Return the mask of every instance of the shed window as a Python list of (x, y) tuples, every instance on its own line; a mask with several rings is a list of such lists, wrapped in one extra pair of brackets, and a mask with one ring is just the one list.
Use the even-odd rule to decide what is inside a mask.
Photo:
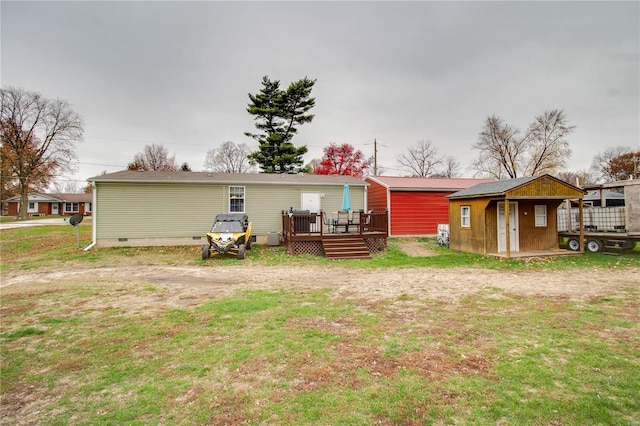
[(546, 227), (547, 225), (547, 210), (546, 205), (535, 205), (534, 207), (535, 221), (535, 227)]
[(461, 206), (461, 226), (467, 228), (471, 227), (470, 226), (470, 206)]
[(229, 206), (229, 211), (232, 213), (244, 213), (245, 189), (244, 187), (236, 186), (230, 186), (229, 189), (229, 195), (230, 199)]

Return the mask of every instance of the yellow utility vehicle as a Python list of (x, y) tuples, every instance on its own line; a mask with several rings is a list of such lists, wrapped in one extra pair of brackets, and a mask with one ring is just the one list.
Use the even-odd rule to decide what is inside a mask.
[(211, 231), (206, 234), (208, 243), (203, 246), (202, 251), (202, 260), (209, 259), (212, 255), (223, 254), (227, 254), (236, 256), (240, 259), (246, 258), (246, 250), (251, 249), (251, 225), (246, 214), (232, 214), (218, 214), (212, 227)]

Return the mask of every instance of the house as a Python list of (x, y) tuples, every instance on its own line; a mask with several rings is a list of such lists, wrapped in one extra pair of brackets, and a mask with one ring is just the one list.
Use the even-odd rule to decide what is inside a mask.
[(449, 223), (449, 202), (446, 196), (460, 190), (480, 183), (494, 181), (489, 179), (457, 178), (434, 178), (375, 176), (366, 178), (366, 182), (370, 184), (368, 188), (368, 208), (377, 211), (389, 211), (389, 236), (426, 235), (435, 235), (437, 231), (437, 225)]
[[(76, 214), (91, 215), (92, 211), (92, 194), (78, 193), (51, 193), (47, 194), (41, 193), (28, 193), (28, 216), (35, 216), (62, 215), (71, 215)], [(20, 196), (16, 196), (6, 200), (7, 206), (6, 216), (18, 216), (20, 200)]]
[(367, 208), (366, 183), (354, 177), (295, 174), (242, 174), (195, 172), (122, 171), (94, 177), (88, 180), (93, 184), (95, 205), (93, 215), (93, 242), (99, 246), (149, 246), (203, 244), (217, 213), (246, 213), (252, 223), (252, 232), (257, 243), (266, 243), (269, 234), (282, 232), (282, 212), (290, 210), (305, 210), (311, 212), (333, 212), (341, 209), (344, 185), (349, 185), (351, 204), (354, 211)]
[(585, 191), (545, 173), (545, 175), (482, 183), (447, 196), (450, 203), (449, 214), (450, 249), (481, 254), (492, 254), (510, 257), (514, 254), (532, 254), (551, 251), (558, 251), (557, 209), (565, 199), (578, 199), (581, 207)]

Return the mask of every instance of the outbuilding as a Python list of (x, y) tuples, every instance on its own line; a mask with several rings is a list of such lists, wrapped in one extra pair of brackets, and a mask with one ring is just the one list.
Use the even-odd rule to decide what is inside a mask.
[(580, 223), (582, 223), (582, 200), (587, 192), (550, 175), (536, 176), (482, 183), (449, 195), (450, 209), (449, 207), (450, 248), (458, 251), (511, 257), (516, 254), (536, 255), (559, 251), (557, 220), (557, 209), (564, 200), (569, 199), (578, 200), (580, 208)]
[(252, 232), (257, 243), (266, 243), (270, 234), (282, 231), (282, 212), (290, 210), (303, 210), (311, 212), (331, 212), (341, 210), (345, 185), (348, 185), (352, 211), (367, 209), (367, 185), (363, 180), (347, 176), (337, 176), (294, 174), (235, 174), (229, 173), (142, 171), (122, 171), (94, 177), (88, 180), (93, 184), (94, 203), (93, 222), (93, 242), (98, 246), (129, 246), (200, 245), (213, 224), (216, 215), (220, 213), (246, 213), (252, 223)]
[(375, 176), (366, 178), (366, 182), (370, 184), (368, 191), (368, 206), (375, 211), (389, 211), (389, 236), (436, 235), (438, 224), (447, 224), (449, 219), (449, 202), (446, 196), (462, 189), (470, 187), (480, 183), (494, 181), (493, 179), (401, 177), (393, 176)]

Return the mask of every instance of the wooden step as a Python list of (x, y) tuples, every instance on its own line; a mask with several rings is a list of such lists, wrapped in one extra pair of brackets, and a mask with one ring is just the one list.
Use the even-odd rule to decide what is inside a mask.
[(330, 259), (371, 259), (371, 255), (363, 239), (355, 236), (345, 236), (341, 238), (332, 237), (330, 238), (323, 238), (322, 242), (326, 256)]

